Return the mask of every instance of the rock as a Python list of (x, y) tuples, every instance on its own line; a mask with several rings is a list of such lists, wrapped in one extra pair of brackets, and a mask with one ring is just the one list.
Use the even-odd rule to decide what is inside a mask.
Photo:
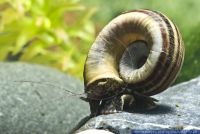
[(63, 134), (70, 133), (71, 129), (83, 118), (89, 114), (89, 105), (85, 102), (70, 94), (67, 90), (77, 93), (83, 93), (83, 84), (78, 80), (62, 73), (54, 69), (38, 65), (34, 65), (23, 63), (0, 63), (0, 133), (10, 133), (8, 134), (17, 133), (23, 134), (34, 133), (42, 133)]
[(106, 115), (102, 115), (92, 118), (76, 132), (80, 132), (89, 129), (98, 129), (98, 128), (110, 130), (111, 132), (120, 133), (131, 133), (131, 130), (136, 129), (140, 129), (144, 130), (145, 129), (150, 130), (163, 129), (161, 130), (170, 129), (179, 129), (184, 130), (193, 129), (200, 130), (200, 77), (192, 80), (169, 88), (165, 91), (157, 95), (153, 96), (155, 98), (159, 100), (157, 108), (151, 111), (147, 111), (131, 113), (124, 112)]
[(113, 133), (108, 131), (95, 129), (90, 129), (83, 131), (77, 134), (115, 134)]

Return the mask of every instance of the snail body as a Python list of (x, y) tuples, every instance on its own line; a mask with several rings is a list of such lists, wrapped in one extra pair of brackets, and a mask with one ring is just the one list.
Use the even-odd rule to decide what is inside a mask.
[[(176, 78), (181, 68), (184, 58), (184, 47), (181, 35), (178, 29), (166, 16), (161, 13), (149, 10), (136, 10), (123, 13), (114, 19), (108, 24), (103, 29), (99, 34), (90, 49), (85, 63), (83, 76), (84, 76), (85, 91), (90, 104), (91, 113), (97, 114), (100, 111), (108, 111), (123, 110), (123, 106), (126, 102), (126, 100), (132, 101), (138, 95), (145, 99), (138, 99), (141, 100), (148, 100), (149, 104), (154, 104), (152, 98), (148, 97), (159, 93), (165, 90)], [(129, 96), (132, 95), (133, 99), (125, 99), (131, 97)], [(127, 95), (130, 97), (123, 97)], [(112, 96), (116, 96), (113, 99)], [(105, 99), (111, 97), (111, 99)], [(114, 107), (113, 104), (117, 104)]]

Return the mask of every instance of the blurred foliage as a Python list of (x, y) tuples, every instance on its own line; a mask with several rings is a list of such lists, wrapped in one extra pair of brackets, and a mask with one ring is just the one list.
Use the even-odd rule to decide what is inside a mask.
[[(96, 10), (93, 8), (88, 8), (80, 4), (79, 0), (12, 0), (1, 0), (0, 5), (0, 59), (5, 60), (11, 60), (15, 59), (20, 58), (19, 60), (23, 61), (27, 61), (33, 63), (39, 63), (55, 67), (63, 71), (68, 72), (81, 78), (82, 76), (83, 66), (87, 52), (91, 43), (94, 39), (94, 26), (90, 18)], [(14, 55), (16, 56), (12, 59), (8, 57)]]
[(200, 75), (200, 51), (199, 53), (200, 47), (200, 15), (197, 14), (200, 13), (200, 11), (199, 4), (200, 6), (200, 1), (196, 0), (125, 0), (127, 1), (121, 0), (117, 0), (119, 1), (113, 0), (103, 0), (99, 1), (91, 0), (85, 0), (81, 2), (83, 2), (89, 6), (96, 7), (98, 7), (98, 10), (93, 18), (95, 20), (94, 21), (98, 22), (97, 27), (97, 31), (98, 31), (107, 23), (113, 18), (120, 14), (122, 12), (129, 10), (137, 9), (141, 8), (146, 9), (150, 9), (163, 12), (165, 14), (178, 26), (182, 34), (185, 46), (185, 59), (182, 70), (181, 71), (175, 83), (177, 83), (191, 79)]
[[(180, 82), (188, 80), (199, 75), (200, 73), (199, 66), (200, 68), (200, 53), (197, 51), (200, 50), (200, 29), (200, 17), (198, 14), (200, 11), (199, 4), (200, 6), (200, 1), (194, 0), (166, 0), (168, 1), (160, 0), (161, 1), (155, 0), (109, 0), (86, 0), (82, 1), (76, 0), (1, 0), (0, 5), (0, 59), (8, 59), (10, 53), (16, 54), (23, 50), (23, 54), (20, 60), (35, 63), (39, 63), (56, 67), (63, 71), (68, 72), (82, 79), (82, 73), (87, 52), (95, 37), (95, 31), (93, 22), (95, 22), (96, 33), (98, 33), (102, 28), (107, 23), (122, 12), (140, 8), (150, 9), (160, 11), (166, 14), (171, 20), (177, 24), (182, 34), (186, 49), (185, 61), (181, 72), (176, 82)], [(96, 9), (98, 9), (95, 14), (93, 15)]]

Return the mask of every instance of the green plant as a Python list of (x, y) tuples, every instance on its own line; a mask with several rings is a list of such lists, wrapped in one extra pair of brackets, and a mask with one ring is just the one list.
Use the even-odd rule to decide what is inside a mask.
[[(200, 10), (199, 6), (200, 1), (194, 0), (173, 0), (163, 1), (153, 0), (149, 1), (141, 0), (126, 0), (128, 1), (120, 0), (99, 0), (101, 1), (89, 0), (80, 1), (78, 0), (1, 0), (0, 5), (0, 60), (16, 60), (19, 56), (21, 61), (26, 61), (36, 63), (40, 63), (56, 67), (66, 72), (68, 72), (81, 78), (85, 59), (88, 49), (95, 37), (94, 24), (91, 22), (95, 22), (95, 26), (97, 27), (97, 33), (107, 23), (113, 18), (122, 12), (128, 10), (142, 8), (155, 10), (163, 12), (172, 19), (172, 21), (176, 23), (182, 33), (185, 44), (186, 51), (185, 60), (182, 71), (178, 77), (176, 83), (188, 80), (199, 75), (200, 73), (199, 69), (200, 61), (198, 51), (200, 49), (199, 45), (200, 37), (199, 39), (200, 16), (196, 15)], [(99, 9), (91, 21), (91, 17), (96, 9), (97, 8)]]
[(0, 3), (0, 59), (5, 60), (15, 60), (26, 61), (34, 63), (39, 63), (51, 66), (57, 67), (63, 71), (68, 72), (80, 78), (82, 77), (83, 66), (88, 48), (94, 39), (94, 26), (90, 18), (93, 14), (95, 10), (94, 8), (87, 8), (77, 0), (2, 0)]

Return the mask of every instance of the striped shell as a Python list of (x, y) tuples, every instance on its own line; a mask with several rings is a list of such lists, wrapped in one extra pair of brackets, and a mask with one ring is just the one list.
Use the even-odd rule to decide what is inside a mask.
[(89, 51), (85, 64), (84, 71), (84, 77), (85, 91), (90, 99), (91, 98), (102, 99), (116, 94), (122, 92), (122, 87), (127, 87), (132, 91), (137, 91), (145, 95), (149, 96), (157, 94), (166, 89), (175, 79), (182, 65), (184, 58), (184, 48), (182, 38), (177, 27), (164, 15), (161, 13), (149, 10), (135, 10), (133, 11), (125, 12), (114, 19), (102, 29)]

